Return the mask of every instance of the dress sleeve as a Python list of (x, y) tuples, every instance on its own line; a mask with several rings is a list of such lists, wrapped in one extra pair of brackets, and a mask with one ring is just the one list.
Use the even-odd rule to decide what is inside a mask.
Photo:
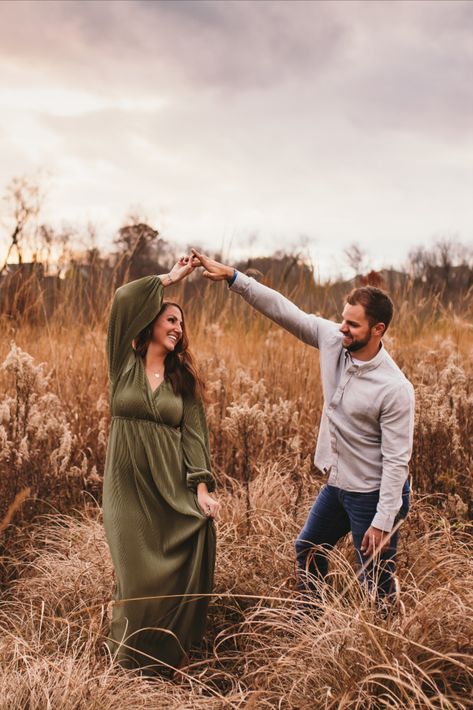
[(160, 277), (152, 274), (130, 282), (118, 288), (115, 292), (110, 312), (107, 335), (106, 348), (109, 374), (109, 378), (112, 384), (116, 382), (133, 352), (131, 342), (154, 318), (161, 308), (163, 300), (163, 286)]
[(208, 426), (203, 403), (201, 399), (183, 397), (183, 415), (181, 425), (183, 451), (187, 482), (187, 486), (196, 492), (198, 483), (205, 482), (210, 493), (215, 489), (215, 480), (211, 468)]

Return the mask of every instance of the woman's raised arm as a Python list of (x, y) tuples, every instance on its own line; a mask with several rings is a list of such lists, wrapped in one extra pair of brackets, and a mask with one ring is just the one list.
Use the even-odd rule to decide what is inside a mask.
[(121, 286), (115, 291), (109, 317), (106, 345), (106, 350), (110, 383), (115, 383), (133, 354), (132, 341), (155, 317), (161, 309), (163, 300), (163, 289), (168, 286), (181, 280), (194, 270), (195, 266), (191, 257), (183, 256), (172, 268), (169, 273), (160, 275), (150, 275), (135, 280)]
[(107, 335), (106, 348), (110, 383), (114, 384), (126, 366), (133, 353), (132, 340), (137, 337), (141, 330), (147, 326), (160, 311), (163, 300), (163, 279), (158, 275), (150, 275), (130, 282), (118, 288), (115, 292), (110, 312)]

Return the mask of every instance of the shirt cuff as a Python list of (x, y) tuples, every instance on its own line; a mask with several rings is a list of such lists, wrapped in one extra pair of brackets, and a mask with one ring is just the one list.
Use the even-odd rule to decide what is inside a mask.
[(396, 515), (394, 513), (393, 515), (381, 513), (377, 512), (372, 521), (371, 526), (382, 530), (385, 532), (390, 532), (393, 527)]

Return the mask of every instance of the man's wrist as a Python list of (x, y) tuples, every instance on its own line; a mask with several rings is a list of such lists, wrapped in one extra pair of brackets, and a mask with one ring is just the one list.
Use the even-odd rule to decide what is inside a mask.
[(231, 286), (234, 282), (236, 278), (237, 274), (237, 269), (232, 267), (229, 271), (227, 276), (225, 277), (229, 286)]

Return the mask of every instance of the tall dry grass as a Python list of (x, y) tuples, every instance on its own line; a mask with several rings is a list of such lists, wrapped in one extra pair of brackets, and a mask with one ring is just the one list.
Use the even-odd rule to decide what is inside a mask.
[[(411, 468), (414, 486), (414, 505), (400, 534), (399, 573), (402, 593), (399, 607), (385, 619), (356, 581), (350, 540), (344, 540), (331, 557), (331, 582), (323, 590), (323, 613), (308, 600), (304, 605), (294, 592), (293, 541), (322, 482), (311, 463), (322, 402), (317, 353), (281, 331), (218, 285), (195, 291), (190, 302), (183, 287), (165, 293), (185, 300), (192, 341), (208, 382), (211, 401), (208, 408), (213, 458), (223, 510), (220, 520), (216, 586), (211, 605), (206, 646), (194, 654), (191, 666), (178, 683), (161, 680), (151, 682), (113, 667), (104, 647), (113, 574), (100, 518), (101, 481), (109, 421), (104, 346), (105, 312), (90, 326), (70, 302), (57, 317), (39, 327), (24, 320), (2, 320), (0, 381), (5, 393), (0, 403), (0, 502), (2, 518), (18, 493), (30, 487), (30, 496), (9, 510), (12, 523), (3, 533), (2, 568), (3, 589), (0, 610), (0, 708), (175, 708), (472, 708), (473, 588), (471, 518), (472, 500), (473, 327), (466, 310), (454, 313), (424, 302), (417, 309), (398, 300), (397, 319), (386, 339), (386, 346), (416, 386), (417, 400), (415, 449)], [(340, 305), (319, 301), (319, 309), (298, 289), (291, 295), (302, 306), (333, 317)]]

